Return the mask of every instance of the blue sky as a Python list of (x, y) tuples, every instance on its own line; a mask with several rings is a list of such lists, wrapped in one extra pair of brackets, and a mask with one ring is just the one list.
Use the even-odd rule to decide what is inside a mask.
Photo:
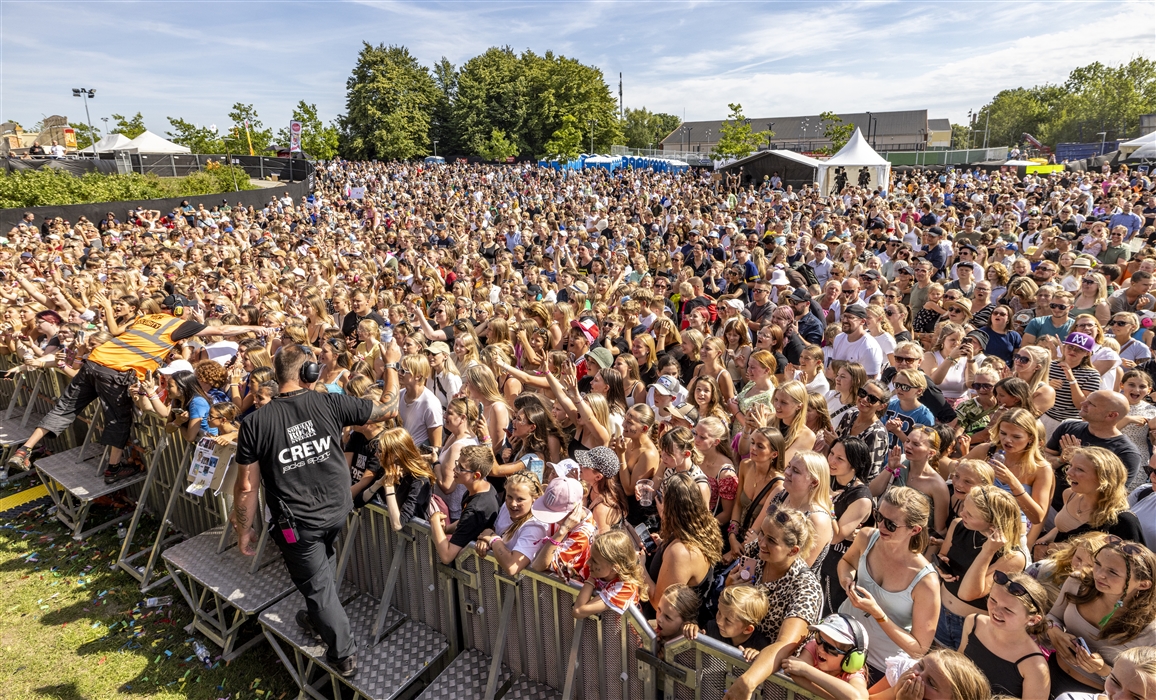
[(692, 120), (725, 117), (728, 102), (740, 102), (751, 117), (928, 108), (930, 116), (962, 121), (1000, 89), (1063, 81), (1072, 68), (1097, 60), (1117, 64), (1139, 54), (1156, 59), (1156, 5), (1152, 2), (881, 1), (877, 2), (436, 2), (328, 1), (71, 2), (0, 0), (0, 119), (14, 119), (29, 127), (44, 115), (66, 114), (72, 122), (85, 119), (82, 101), (71, 96), (74, 86), (98, 89), (90, 105), (94, 126), (111, 113), (143, 113), (147, 127), (162, 135), (169, 127), (166, 116), (178, 116), (202, 125), (226, 125), (229, 106), (238, 101), (254, 104), (265, 125), (282, 126), (299, 99), (317, 104), (326, 122), (344, 110), (345, 84), (362, 42), (406, 45), (427, 67), (444, 55), (457, 65), (493, 45), (564, 54), (600, 68), (616, 91), (619, 71), (624, 72), (626, 105), (674, 113)]

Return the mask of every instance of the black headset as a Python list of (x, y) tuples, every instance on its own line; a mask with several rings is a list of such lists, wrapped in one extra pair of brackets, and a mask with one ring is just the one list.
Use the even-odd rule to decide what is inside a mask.
[(306, 355), (310, 358), (301, 365), (299, 372), (299, 378), (302, 383), (307, 384), (313, 384), (321, 377), (321, 366), (313, 359), (315, 356), (312, 348), (302, 344), (296, 346)]

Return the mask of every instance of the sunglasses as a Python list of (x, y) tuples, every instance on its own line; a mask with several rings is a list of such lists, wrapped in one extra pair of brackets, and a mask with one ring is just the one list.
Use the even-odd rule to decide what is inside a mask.
[(993, 579), (996, 584), (1006, 587), (1009, 593), (1018, 597), (1029, 597), (1029, 592), (1023, 585), (1017, 582), (1011, 581), (1009, 576), (1005, 572), (997, 570), (993, 575)]
[(976, 382), (971, 384), (971, 388), (976, 391), (990, 391), (994, 389), (994, 384), (980, 383)]
[(472, 473), (471, 470), (462, 468), (456, 465), (455, 465), (453, 469), (454, 473), (459, 474), (465, 474)]
[(1094, 279), (1083, 279), (1082, 282), (1084, 284), (1094, 285), (1098, 284), (1096, 280)]
[(1130, 325), (1129, 321), (1121, 320), (1116, 320), (1109, 322), (1108, 326), (1113, 326), (1122, 327)]
[(873, 508), (873, 516), (877, 524), (891, 533), (896, 532), (902, 525), (883, 516), (882, 515), (878, 508)]
[(1120, 537), (1115, 535), (1109, 535), (1105, 547), (1112, 547), (1123, 553), (1133, 556), (1139, 556), (1143, 554), (1145, 550), (1143, 546), (1133, 542), (1127, 541)]
[(1051, 303), (1049, 305), (1052, 310), (1066, 310), (1070, 307), (1064, 304)]
[(1031, 362), (1032, 358), (1026, 355), (1016, 354), (1013, 359), (1014, 362), (1018, 364), (1027, 364)]
[(915, 388), (911, 385), (903, 383), (895, 383), (894, 385), (897, 391), (909, 391)]
[(893, 358), (898, 362), (915, 362), (919, 361), (919, 358), (907, 356), (899, 356), (897, 355)]
[(880, 398), (872, 395), (864, 389), (860, 388), (857, 393), (858, 398), (867, 400), (871, 404), (881, 404), (885, 403), (885, 399)]
[(816, 642), (828, 655), (837, 657), (846, 655), (850, 651), (842, 649), (827, 641), (820, 636), (816, 635)]

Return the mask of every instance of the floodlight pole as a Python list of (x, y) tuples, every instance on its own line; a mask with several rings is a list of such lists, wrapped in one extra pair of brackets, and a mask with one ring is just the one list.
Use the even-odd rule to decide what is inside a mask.
[(87, 122), (90, 128), (89, 139), (94, 139), (91, 144), (94, 156), (97, 152), (94, 130), (91, 121), (88, 104), (88, 100), (94, 98), (95, 94), (95, 89), (78, 88), (72, 90), (74, 97), (81, 97), (84, 102)]

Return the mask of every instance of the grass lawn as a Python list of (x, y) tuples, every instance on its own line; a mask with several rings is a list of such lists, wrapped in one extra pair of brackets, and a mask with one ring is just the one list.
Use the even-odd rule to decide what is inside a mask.
[[(219, 650), (201, 635), (184, 631), (193, 615), (171, 583), (141, 595), (137, 581), (119, 569), (109, 570), (121, 547), (113, 528), (82, 542), (73, 541), (60, 523), (43, 508), (0, 522), (0, 696), (6, 700), (53, 698), (64, 700), (141, 697), (246, 700), (276, 700), (297, 695), (291, 679), (267, 645), (259, 645), (228, 665), (218, 660)], [(193, 638), (204, 644), (213, 656), (209, 669), (194, 657)], [(172, 595), (174, 604), (157, 608), (145, 607), (145, 597)], [(0, 489), (0, 498), (35, 484), (34, 480), (22, 479), (18, 485)], [(155, 523), (146, 520), (136, 542), (155, 533)], [(109, 510), (94, 509), (93, 518), (108, 518)]]

